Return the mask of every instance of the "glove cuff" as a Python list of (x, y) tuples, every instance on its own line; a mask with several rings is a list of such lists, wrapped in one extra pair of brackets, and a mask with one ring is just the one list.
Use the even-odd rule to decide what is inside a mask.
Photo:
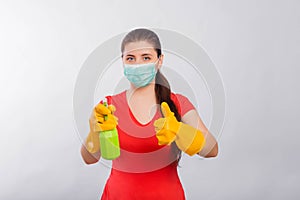
[(202, 132), (199, 130), (189, 125), (182, 123), (177, 134), (177, 137), (175, 141), (179, 149), (180, 149), (186, 153), (191, 156), (201, 151), (202, 149), (205, 145), (206, 141), (204, 136)]
[(99, 134), (98, 134), (95, 132), (90, 132), (87, 137), (86, 142), (85, 140), (85, 144), (87, 151), (89, 151), (91, 153), (95, 153), (99, 151), (100, 151), (99, 138)]

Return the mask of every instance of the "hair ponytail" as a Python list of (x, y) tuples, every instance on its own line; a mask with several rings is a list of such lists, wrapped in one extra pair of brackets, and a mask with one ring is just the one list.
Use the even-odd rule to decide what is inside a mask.
[(178, 121), (181, 121), (181, 117), (178, 111), (176, 106), (172, 100), (171, 97), (171, 92), (169, 83), (163, 74), (158, 70), (156, 75), (155, 82), (155, 92), (156, 96), (157, 104), (161, 104), (162, 102), (166, 102), (169, 106), (172, 112), (174, 112), (174, 115)]
[[(171, 111), (173, 112), (175, 117), (176, 117), (177, 121), (181, 121), (181, 117), (179, 113), (175, 104), (171, 98), (171, 92), (169, 83), (162, 73), (158, 70), (156, 75), (155, 82), (155, 91), (157, 104), (161, 105), (162, 102), (166, 102), (169, 106)], [(174, 141), (172, 144), (172, 150), (174, 154), (178, 156), (177, 159), (177, 166), (181, 158), (181, 152), (175, 143)]]

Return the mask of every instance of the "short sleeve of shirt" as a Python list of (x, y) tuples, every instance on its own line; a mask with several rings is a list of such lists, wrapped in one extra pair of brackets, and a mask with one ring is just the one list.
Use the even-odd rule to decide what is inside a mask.
[(194, 105), (192, 104), (188, 98), (183, 95), (179, 94), (176, 94), (172, 93), (172, 97), (171, 97), (177, 107), (178, 111), (179, 112), (181, 116), (183, 116), (189, 111), (195, 109)]

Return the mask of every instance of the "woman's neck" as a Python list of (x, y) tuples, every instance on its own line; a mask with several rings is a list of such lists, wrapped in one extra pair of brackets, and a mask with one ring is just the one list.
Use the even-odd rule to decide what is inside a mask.
[(129, 97), (133, 97), (139, 99), (139, 98), (144, 99), (151, 99), (156, 98), (155, 91), (155, 84), (150, 83), (150, 84), (144, 87), (137, 88), (132, 85), (131, 85), (130, 89), (127, 90), (127, 96)]

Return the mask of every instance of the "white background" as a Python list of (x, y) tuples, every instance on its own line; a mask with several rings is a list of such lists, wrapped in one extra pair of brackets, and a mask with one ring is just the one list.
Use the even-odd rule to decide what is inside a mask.
[(81, 66), (90, 53), (103, 42), (120, 33), (139, 27), (149, 27), (174, 30), (191, 38), (203, 47), (216, 65), (223, 78), (226, 89), (227, 101), (227, 116), (222, 136), (219, 142), (219, 154), (217, 158), (201, 160), (184, 156), (179, 173), (188, 199), (273, 199), (299, 199), (300, 158), (299, 153), (300, 130), (299, 125), (300, 99), (299, 68), (300, 2), (295, 0), (271, 0), (185, 1), (124, 1), (120, 0), (102, 1), (65, 0), (61, 1), (3, 1), (0, 5), (0, 86), (1, 95), (0, 106), (1, 111), (0, 168), (0, 199), (10, 200), (55, 199), (99, 199), (110, 170), (101, 164), (86, 166), (80, 156), (80, 141), (74, 127), (72, 105), (74, 85)]

